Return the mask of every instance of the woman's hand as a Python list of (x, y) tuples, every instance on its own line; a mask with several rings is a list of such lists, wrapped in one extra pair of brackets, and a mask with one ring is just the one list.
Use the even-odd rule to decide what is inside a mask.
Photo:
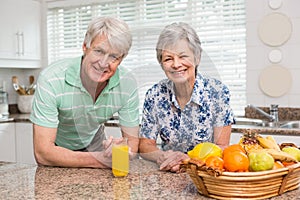
[(164, 152), (158, 157), (157, 162), (160, 166), (160, 170), (167, 171), (175, 172), (179, 172), (180, 168), (180, 165), (182, 161), (187, 159), (189, 158), (187, 154), (181, 153), (183, 152), (169, 150)]

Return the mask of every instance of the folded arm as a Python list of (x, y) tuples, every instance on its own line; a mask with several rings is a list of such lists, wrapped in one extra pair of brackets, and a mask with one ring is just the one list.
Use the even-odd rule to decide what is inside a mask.
[(72, 167), (82, 167), (103, 168), (107, 168), (111, 166), (111, 158), (104, 156), (104, 152), (87, 152), (73, 151), (66, 148), (55, 145), (55, 141), (57, 132), (57, 128), (50, 128), (44, 127), (34, 124), (33, 127), (33, 132), (34, 150), (35, 158), (38, 164), (51, 166)]

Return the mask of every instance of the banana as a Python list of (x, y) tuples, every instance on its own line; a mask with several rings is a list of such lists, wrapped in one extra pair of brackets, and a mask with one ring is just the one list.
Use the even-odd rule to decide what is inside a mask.
[(279, 145), (277, 143), (273, 136), (269, 135), (265, 137), (267, 138), (266, 139), (272, 142), (273, 142), (274, 146), (274, 149), (279, 150), (281, 150)]
[(276, 160), (280, 160), (282, 163), (283, 161), (290, 162), (297, 162), (297, 161), (294, 157), (287, 153), (280, 150), (272, 149), (261, 149), (257, 150), (253, 150), (250, 152), (264, 152), (268, 153)]
[(273, 139), (268, 139), (263, 137), (259, 135), (256, 137), (259, 143), (259, 146), (260, 144), (263, 148), (270, 149), (280, 150), (279, 146), (277, 144), (274, 139), (272, 140)]

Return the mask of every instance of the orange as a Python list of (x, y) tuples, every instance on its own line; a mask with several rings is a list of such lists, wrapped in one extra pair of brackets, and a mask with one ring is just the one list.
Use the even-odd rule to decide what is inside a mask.
[(274, 162), (274, 164), (273, 169), (277, 169), (284, 168), (284, 165), (279, 161), (278, 161)]
[(217, 156), (209, 156), (205, 161), (206, 166), (215, 169), (223, 170), (224, 166), (224, 162), (223, 159)]
[(282, 161), (282, 163), (284, 166), (285, 167), (295, 164), (297, 162), (292, 162)]
[(246, 154), (241, 151), (232, 151), (232, 152), (224, 154), (223, 158), (224, 162), (224, 168), (227, 170), (225, 171), (234, 172), (245, 172), (249, 170), (249, 160)]
[(245, 149), (241, 146), (243, 145), (237, 144), (233, 144), (227, 147), (223, 150), (223, 155), (228, 154), (226, 153), (230, 153), (234, 151), (240, 151), (244, 153), (246, 153)]

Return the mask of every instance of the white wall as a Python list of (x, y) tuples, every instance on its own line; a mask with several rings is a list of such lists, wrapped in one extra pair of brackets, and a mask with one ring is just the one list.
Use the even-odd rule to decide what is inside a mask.
[[(262, 106), (268, 106), (272, 103), (275, 103), (282, 107), (300, 107), (300, 53), (300, 11), (299, 13), (300, 4), (300, 0), (282, 0), (282, 4), (281, 7), (275, 10), (269, 7), (269, 0), (246, 0), (247, 46), (247, 103)], [(278, 97), (271, 97), (263, 93), (259, 85), (259, 78), (261, 73), (264, 68), (273, 64), (269, 61), (268, 56), (270, 51), (277, 48), (282, 51), (282, 61), (277, 64), (288, 69), (292, 76), (292, 85), (289, 91), (282, 96)], [(291, 36), (288, 41), (281, 46), (277, 47), (271, 47), (264, 44), (260, 39), (258, 35), (258, 27), (263, 17), (274, 12), (279, 12), (284, 14), (289, 17), (292, 23), (292, 28), (293, 30)]]

